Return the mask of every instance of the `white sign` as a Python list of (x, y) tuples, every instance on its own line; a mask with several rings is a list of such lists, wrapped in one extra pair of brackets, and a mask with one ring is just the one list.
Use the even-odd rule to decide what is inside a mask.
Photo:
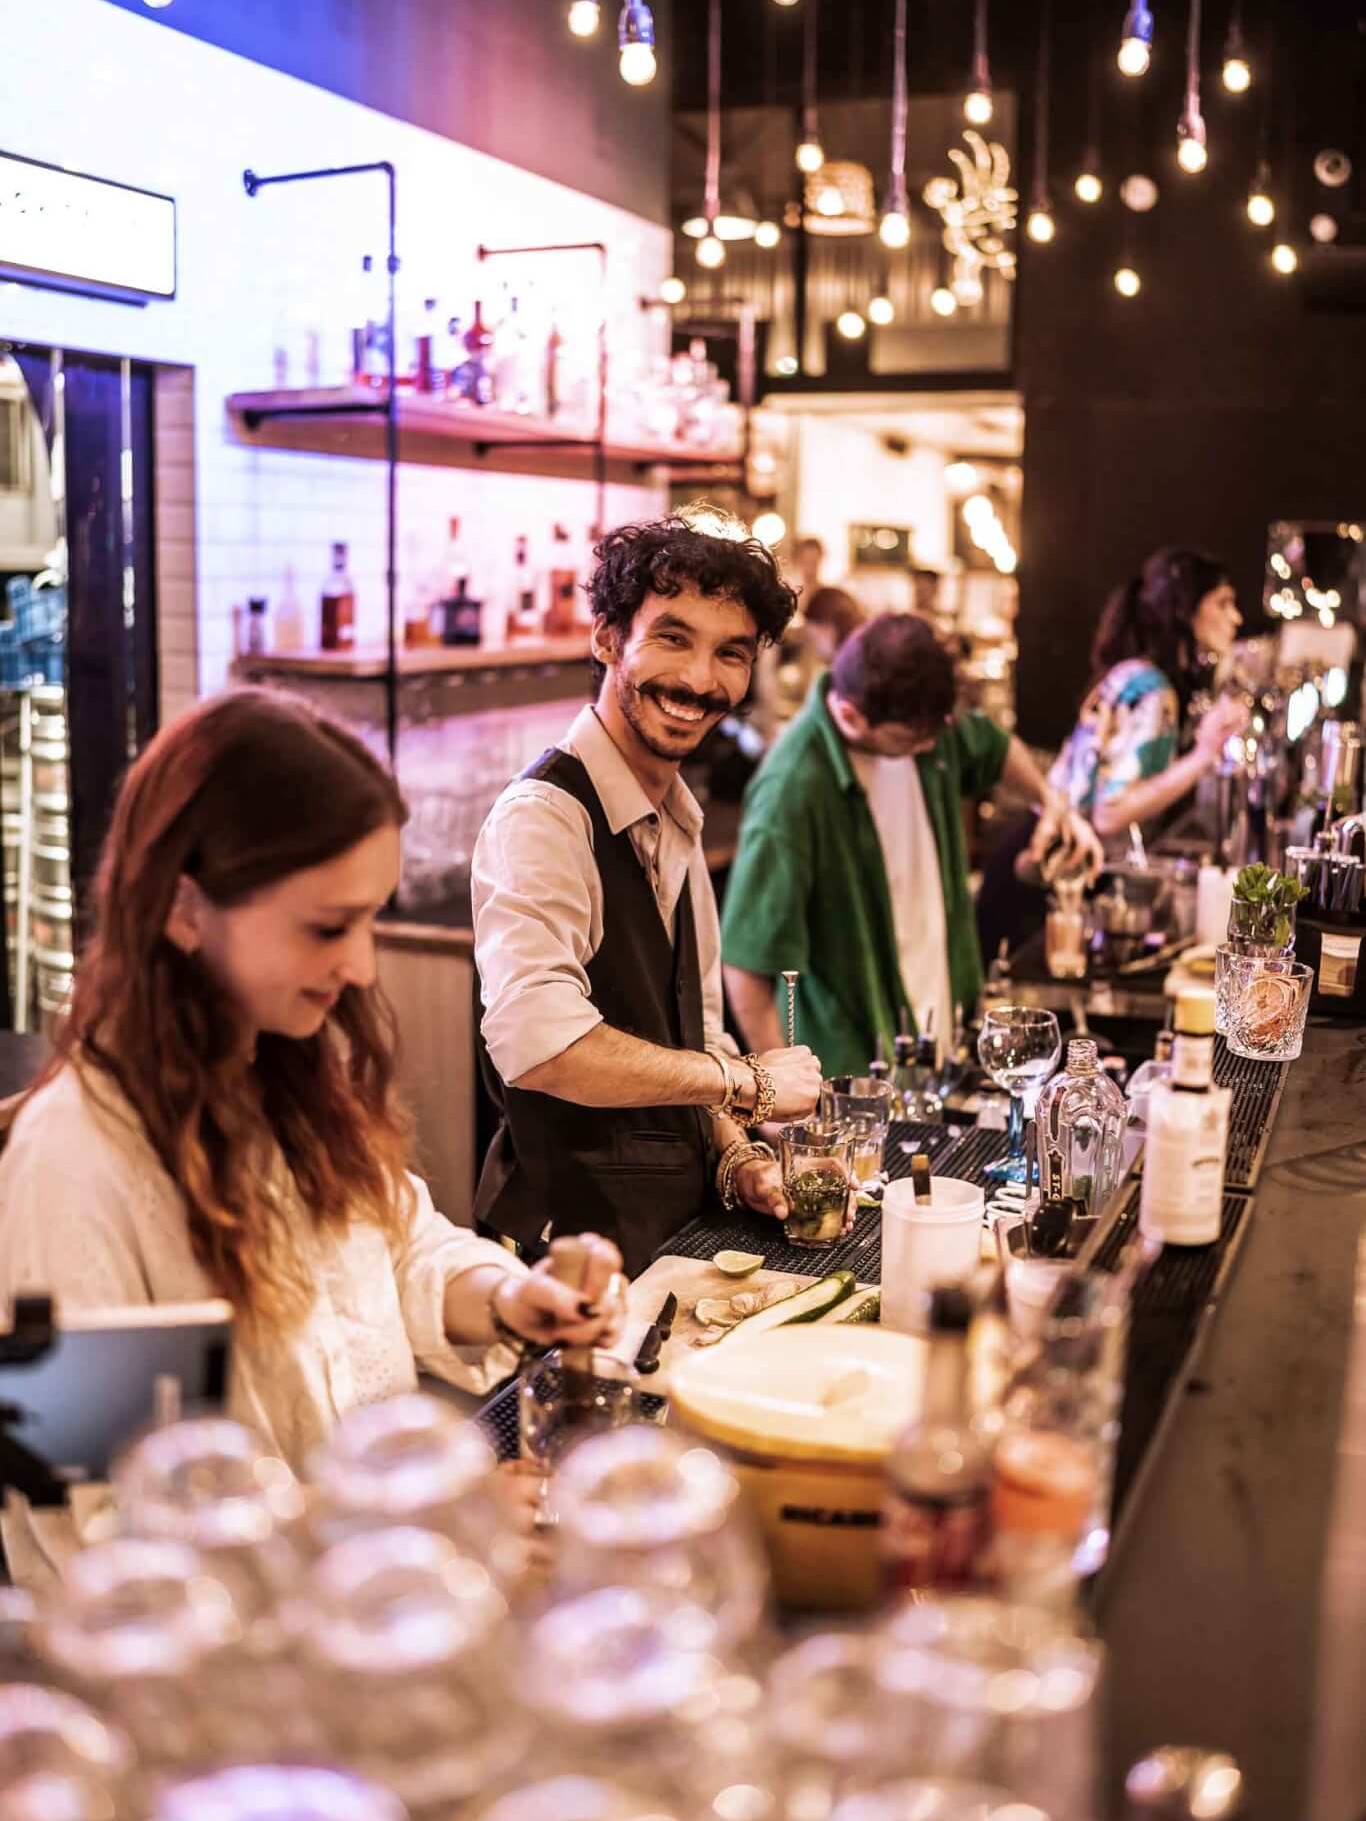
[(172, 198), (0, 153), (0, 276), (63, 288), (107, 294), (129, 301), (174, 298), (176, 287), (176, 205)]

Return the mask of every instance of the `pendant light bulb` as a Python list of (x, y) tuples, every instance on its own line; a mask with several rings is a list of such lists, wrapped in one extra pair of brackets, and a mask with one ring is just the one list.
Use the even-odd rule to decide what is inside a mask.
[(581, 39), (587, 39), (596, 35), (600, 26), (600, 7), (599, 0), (571, 0), (567, 17), (567, 22), (571, 34)]
[(662, 281), (659, 288), (660, 300), (671, 306), (681, 304), (687, 296), (687, 287), (685, 281), (677, 276), (669, 276)]
[(990, 90), (983, 88), (975, 88), (964, 97), (963, 114), (967, 123), (975, 127), (987, 126), (991, 121), (994, 113), (994, 102)]
[(1192, 96), (1188, 101), (1178, 128), (1177, 160), (1182, 170), (1189, 174), (1199, 174), (1206, 169), (1208, 162), (1206, 127), (1197, 102)]
[(867, 307), (867, 319), (876, 326), (883, 327), (890, 325), (895, 320), (895, 310), (892, 300), (883, 294), (871, 299)]
[(879, 227), (879, 239), (884, 246), (891, 250), (900, 250), (908, 246), (911, 238), (911, 226), (908, 213), (903, 209), (890, 208), (882, 215)]
[(714, 270), (725, 264), (726, 252), (724, 244), (713, 232), (709, 232), (697, 244), (695, 257), (699, 266), (705, 269)]
[(1116, 270), (1113, 280), (1115, 290), (1121, 296), (1127, 299), (1131, 299), (1137, 296), (1141, 288), (1141, 279), (1139, 273), (1131, 267), (1125, 266)]
[(1118, 57), (1118, 68), (1128, 78), (1139, 78), (1146, 74), (1150, 66), (1153, 35), (1153, 15), (1145, 0), (1133, 0), (1125, 17)]
[(1056, 224), (1050, 208), (1046, 201), (1037, 202), (1030, 212), (1026, 222), (1026, 233), (1035, 244), (1042, 245), (1050, 244), (1056, 236)]
[(1103, 196), (1104, 188), (1102, 179), (1094, 169), (1087, 168), (1078, 175), (1075, 181), (1074, 188), (1077, 199), (1088, 206), (1099, 203)]
[(825, 163), (824, 151), (819, 140), (812, 138), (806, 138), (798, 145), (796, 151), (796, 165), (803, 174), (811, 175), (820, 171)]
[(1276, 211), (1274, 200), (1260, 179), (1247, 198), (1246, 211), (1248, 220), (1255, 228), (1266, 228), (1274, 223)]
[(630, 86), (641, 87), (649, 85), (658, 71), (655, 51), (655, 31), (652, 10), (645, 0), (624, 0), (618, 23), (619, 68), (622, 79)]
[(1222, 73), (1223, 86), (1230, 94), (1241, 95), (1247, 92), (1252, 84), (1252, 73), (1240, 22), (1236, 15), (1230, 24), (1224, 47)]
[(930, 305), (935, 314), (943, 318), (952, 317), (957, 311), (958, 301), (951, 289), (941, 284), (935, 288), (930, 297)]
[(866, 321), (860, 313), (851, 309), (840, 312), (835, 325), (838, 332), (845, 340), (856, 341), (862, 339), (866, 332)]
[(1287, 243), (1279, 243), (1273, 248), (1271, 262), (1275, 271), (1284, 276), (1289, 276), (1297, 270), (1299, 262), (1298, 256), (1294, 248)]

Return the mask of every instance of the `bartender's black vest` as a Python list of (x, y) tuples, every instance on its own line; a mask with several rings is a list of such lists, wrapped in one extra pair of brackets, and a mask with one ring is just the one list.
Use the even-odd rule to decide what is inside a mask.
[[(479, 1053), (484, 1080), (503, 1117), (483, 1166), (475, 1206), (476, 1219), (524, 1244), (537, 1244), (549, 1222), (552, 1236), (595, 1230), (618, 1243), (632, 1277), (642, 1271), (665, 1240), (704, 1208), (709, 1186), (709, 1147), (703, 1113), (694, 1107), (595, 1108), (508, 1086), (497, 1073), (480, 1034)], [(690, 891), (686, 880), (676, 910), (674, 940), (671, 946), (651, 884), (626, 830), (613, 835), (588, 772), (576, 757), (553, 747), (522, 774), (523, 778), (550, 782), (577, 800), (588, 813), (603, 902), (603, 941), (587, 967), (592, 1002), (608, 1025), (659, 1046), (699, 1051), (705, 1047), (701, 980)]]

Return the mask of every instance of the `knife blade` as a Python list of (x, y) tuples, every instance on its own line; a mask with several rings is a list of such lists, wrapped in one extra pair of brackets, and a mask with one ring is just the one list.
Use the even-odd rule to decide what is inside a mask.
[(678, 1301), (676, 1293), (669, 1292), (653, 1324), (658, 1330), (662, 1341), (668, 1341), (677, 1315)]

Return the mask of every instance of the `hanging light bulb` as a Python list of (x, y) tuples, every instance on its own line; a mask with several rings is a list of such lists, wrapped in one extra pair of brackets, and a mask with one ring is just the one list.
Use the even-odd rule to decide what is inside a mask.
[(571, 0), (567, 17), (568, 26), (572, 35), (582, 39), (590, 38), (596, 35), (600, 26), (600, 7), (599, 0)]
[(1247, 54), (1240, 18), (1240, 7), (1235, 6), (1226, 37), (1223, 56), (1222, 79), (1224, 87), (1230, 94), (1241, 95), (1247, 92), (1252, 84), (1252, 70)]
[(866, 332), (866, 321), (860, 313), (851, 308), (841, 312), (836, 321), (836, 329), (841, 336), (848, 340), (855, 341), (863, 338)]
[(724, 244), (714, 233), (709, 233), (697, 243), (695, 256), (699, 266), (705, 269), (712, 270), (719, 268), (725, 263), (726, 251)]
[(940, 285), (933, 290), (930, 299), (931, 308), (939, 317), (950, 318), (957, 312), (958, 302), (953, 291), (946, 286)]
[(1293, 246), (1286, 243), (1278, 243), (1273, 249), (1270, 262), (1277, 273), (1288, 276), (1297, 270), (1299, 262), (1298, 256)]
[(1084, 167), (1075, 180), (1074, 189), (1077, 200), (1089, 206), (1101, 201), (1104, 191), (1104, 185), (1096, 167), (1096, 162), (1092, 155), (1088, 154)]
[(754, 238), (756, 246), (764, 250), (771, 250), (779, 245), (781, 238), (781, 231), (777, 223), (763, 219), (756, 228)]
[(647, 86), (657, 74), (654, 21), (650, 6), (643, 0), (625, 0), (619, 18), (618, 31), (619, 53), (619, 68), (622, 79), (630, 86)]
[(1153, 35), (1153, 15), (1145, 0), (1132, 0), (1125, 18), (1117, 61), (1119, 69), (1126, 77), (1137, 78), (1145, 75), (1150, 66)]
[(1197, 107), (1193, 109), (1188, 108), (1178, 127), (1178, 144), (1177, 159), (1182, 170), (1189, 174), (1199, 174), (1206, 169), (1208, 162), (1205, 122)]
[(963, 101), (963, 115), (968, 124), (977, 127), (987, 126), (993, 118), (994, 105), (987, 39), (987, 0), (975, 0), (973, 48), (970, 89)]
[(757, 515), (751, 526), (753, 536), (767, 547), (771, 548), (781, 542), (786, 535), (786, 522), (778, 512), (770, 510)]
[(1315, 214), (1310, 220), (1309, 229), (1312, 239), (1319, 245), (1329, 245), (1337, 240), (1340, 230), (1336, 217), (1324, 212)]
[(1263, 228), (1270, 226), (1275, 221), (1276, 211), (1275, 203), (1270, 191), (1270, 172), (1264, 160), (1259, 167), (1246, 203), (1247, 218), (1254, 227)]
[(1116, 270), (1113, 277), (1114, 288), (1124, 298), (1131, 299), (1137, 296), (1141, 288), (1141, 279), (1139, 274), (1133, 267), (1123, 266)]
[(1026, 231), (1030, 239), (1037, 244), (1045, 246), (1054, 240), (1056, 233), (1056, 223), (1047, 200), (1044, 198), (1035, 202), (1026, 220)]
[(798, 2), (798, 0), (776, 0), (776, 4), (782, 7), (789, 8), (794, 7)]
[(687, 295), (687, 287), (685, 281), (677, 276), (669, 276), (662, 281), (659, 288), (660, 300), (671, 306), (675, 306), (683, 302)]
[(796, 163), (799, 170), (808, 175), (815, 174), (821, 170), (825, 161), (824, 151), (819, 139), (812, 137), (803, 139), (796, 149)]
[(899, 250), (904, 248), (909, 244), (911, 237), (911, 226), (909, 216), (904, 208), (889, 207), (881, 218), (879, 226), (879, 237), (882, 244), (890, 250)]
[(876, 326), (882, 327), (890, 325), (895, 320), (895, 310), (891, 299), (885, 295), (879, 295), (871, 299), (867, 307), (867, 319)]
[(965, 96), (963, 106), (963, 115), (968, 124), (979, 127), (989, 124), (993, 118), (994, 108), (993, 97), (989, 89), (975, 88)]

